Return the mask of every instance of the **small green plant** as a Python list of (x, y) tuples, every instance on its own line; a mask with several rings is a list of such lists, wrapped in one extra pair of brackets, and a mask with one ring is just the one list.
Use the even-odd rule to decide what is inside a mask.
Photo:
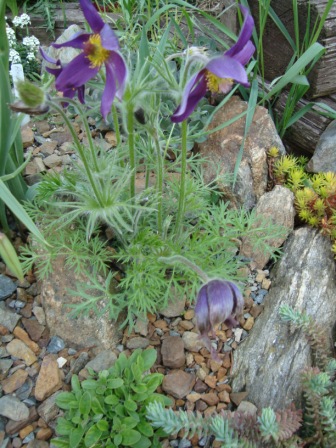
[(324, 234), (330, 236), (333, 245), (332, 249), (336, 254), (336, 177), (335, 173), (331, 172), (312, 174), (305, 171), (305, 166), (308, 160), (304, 157), (295, 157), (291, 155), (287, 155), (280, 157), (276, 154), (269, 154), (269, 167), (271, 167), (271, 176), (274, 183), (283, 185), (292, 190), (295, 195), (295, 205), (300, 219), (304, 222), (314, 227), (321, 229)]
[(172, 404), (168, 398), (155, 392), (162, 381), (164, 375), (157, 373), (147, 373), (156, 361), (156, 349), (150, 349), (143, 351), (136, 349), (128, 359), (122, 352), (113, 366), (108, 370), (101, 371), (98, 375), (90, 368), (90, 377), (80, 383), (77, 376), (73, 375), (71, 383), (73, 391), (60, 393), (56, 399), (57, 405), (65, 411), (64, 416), (58, 418), (56, 430), (58, 437), (52, 441), (54, 446), (65, 448), (104, 448), (130, 447), (137, 448), (160, 448), (159, 437), (165, 434), (161, 431), (156, 431), (146, 420), (146, 408), (150, 403), (159, 402), (162, 406)]
[(256, 416), (236, 411), (234, 412), (225, 411), (215, 416), (204, 418), (191, 412), (180, 411), (175, 413), (172, 409), (164, 409), (160, 403), (151, 403), (147, 408), (147, 417), (155, 428), (161, 428), (168, 434), (175, 434), (182, 430), (185, 438), (190, 438), (196, 433), (199, 437), (213, 435), (217, 441), (223, 442), (222, 448), (232, 447), (239, 448), (271, 448), (307, 446), (313, 448), (336, 448), (336, 389), (335, 385), (336, 365), (336, 360), (330, 358), (326, 346), (324, 332), (318, 327), (313, 319), (304, 313), (297, 312), (287, 306), (283, 306), (280, 310), (281, 319), (285, 322), (290, 323), (293, 328), (297, 330), (301, 329), (306, 333), (317, 361), (321, 367), (321, 371), (318, 367), (307, 368), (302, 374), (302, 387), (306, 405), (304, 411), (296, 410), (292, 407), (283, 411), (275, 411), (270, 408), (263, 408)]

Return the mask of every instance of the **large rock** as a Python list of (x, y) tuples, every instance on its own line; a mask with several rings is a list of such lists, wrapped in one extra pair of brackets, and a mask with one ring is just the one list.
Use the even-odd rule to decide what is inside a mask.
[(323, 172), (327, 172), (331, 171), (336, 173), (336, 153), (335, 149), (336, 143), (336, 120), (332, 121), (321, 135), (318, 142), (313, 156), (307, 165), (307, 170), (314, 173)]
[[(265, 225), (266, 220), (268, 220), (272, 223), (283, 227), (283, 232), (280, 232), (266, 241), (268, 245), (274, 248), (279, 248), (285, 241), (289, 233), (293, 230), (294, 226), (295, 209), (294, 206), (294, 194), (287, 188), (277, 185), (273, 190), (264, 194), (259, 200), (255, 209), (255, 213), (258, 218), (255, 223), (254, 227), (263, 226)], [(252, 258), (255, 262), (258, 269), (262, 269), (269, 260), (271, 255), (264, 250), (261, 243), (263, 235), (261, 232), (257, 246), (251, 244), (251, 240), (247, 237), (243, 239), (240, 251), (243, 256)]]
[(102, 349), (109, 349), (113, 348), (117, 345), (118, 337), (116, 329), (117, 324), (113, 323), (107, 314), (97, 317), (93, 312), (88, 316), (81, 316), (73, 319), (69, 315), (70, 310), (69, 304), (73, 305), (81, 303), (81, 297), (70, 294), (69, 291), (75, 291), (79, 283), (83, 283), (87, 282), (87, 278), (83, 275), (77, 275), (71, 270), (67, 269), (64, 265), (64, 261), (60, 256), (53, 264), (52, 275), (42, 283), (41, 290), (42, 304), (45, 312), (47, 325), (49, 326), (51, 336), (58, 335), (71, 347), (82, 348), (96, 346)]
[[(216, 183), (226, 198), (230, 200), (233, 206), (244, 205), (245, 208), (250, 209), (255, 205), (257, 201), (266, 191), (268, 172), (266, 152), (273, 146), (279, 148), (280, 153), (285, 154), (285, 149), (275, 127), (274, 123), (265, 108), (257, 106), (254, 115), (244, 146), (243, 156), (239, 167), (236, 184), (233, 191), (229, 178), (232, 176), (243, 139), (245, 129), (246, 115), (220, 130), (210, 134), (207, 140), (199, 145), (201, 155), (209, 161), (205, 163), (204, 174), (205, 182), (210, 183), (218, 176), (223, 177)], [(228, 102), (215, 116), (209, 129), (215, 128), (245, 112), (247, 108), (247, 103), (234, 96)]]
[(301, 391), (300, 374), (305, 367), (312, 364), (310, 347), (303, 332), (298, 330), (291, 333), (288, 325), (280, 321), (279, 312), (280, 305), (288, 305), (298, 311), (304, 311), (326, 330), (331, 351), (332, 345), (332, 329), (335, 323), (336, 296), (335, 292), (336, 284), (335, 264), (331, 251), (331, 244), (328, 238), (311, 228), (299, 228), (293, 233), (285, 244), (283, 257), (278, 263), (273, 272), (272, 286), (265, 302), (265, 310), (258, 319), (248, 337), (236, 350), (232, 374), (233, 380), (232, 388), (235, 393), (244, 390), (248, 391), (247, 399), (252, 402), (258, 407), (272, 407), (276, 409), (285, 408), (293, 401), (300, 406), (301, 398)]

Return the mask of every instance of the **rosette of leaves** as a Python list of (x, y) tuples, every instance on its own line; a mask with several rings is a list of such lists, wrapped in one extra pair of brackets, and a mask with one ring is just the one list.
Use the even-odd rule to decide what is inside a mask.
[(72, 392), (61, 392), (56, 399), (57, 405), (66, 412), (57, 420), (56, 433), (58, 437), (52, 441), (54, 446), (72, 448), (103, 448), (131, 447), (135, 448), (160, 447), (159, 437), (166, 434), (161, 430), (154, 430), (152, 426), (146, 419), (146, 406), (154, 402), (160, 402), (163, 406), (172, 404), (168, 398), (155, 392), (163, 379), (163, 375), (158, 373), (147, 373), (153, 365), (157, 355), (155, 349), (142, 350), (138, 349), (128, 358), (122, 352), (112, 368), (102, 371), (97, 374), (91, 369), (89, 378), (81, 382), (75, 374), (71, 380)]

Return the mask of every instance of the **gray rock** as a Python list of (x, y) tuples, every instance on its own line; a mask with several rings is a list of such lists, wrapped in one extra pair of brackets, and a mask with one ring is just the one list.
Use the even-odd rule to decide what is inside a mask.
[[(67, 64), (72, 60), (79, 54), (78, 50), (68, 47), (61, 48), (57, 49), (53, 47), (50, 47), (46, 50), (50, 57), (61, 60), (63, 64)], [(56, 41), (56, 43), (63, 43), (73, 38), (74, 34), (84, 31), (77, 25), (73, 24), (73, 25), (69, 26)], [(43, 65), (47, 65), (44, 62)]]
[(51, 421), (55, 419), (60, 411), (60, 410), (56, 404), (56, 398), (59, 393), (61, 393), (59, 390), (49, 397), (40, 405), (39, 406), (37, 410), (38, 414), (47, 424)]
[[(13, 360), (11, 359), (0, 359), (0, 377), (2, 378), (6, 377), (8, 372), (12, 366), (13, 364)], [(7, 355), (8, 356), (9, 356), (8, 352)]]
[(14, 421), (19, 421), (27, 419), (29, 415), (29, 410), (27, 406), (21, 402), (15, 397), (11, 395), (6, 395), (0, 398), (0, 415), (8, 418)]
[(16, 291), (17, 287), (15, 283), (8, 277), (4, 275), (0, 274), (0, 300), (4, 300), (9, 297)]
[(28, 443), (27, 448), (49, 448), (49, 443), (45, 441), (34, 439)]
[(65, 348), (65, 344), (61, 337), (55, 336), (53, 336), (50, 340), (50, 341), (47, 347), (47, 351), (50, 353), (56, 354)]
[(235, 358), (232, 374), (233, 381), (232, 388), (234, 392), (248, 390), (247, 399), (259, 407), (272, 407), (276, 409), (285, 409), (293, 400), (299, 408), (301, 404), (301, 391), (300, 374), (305, 367), (312, 365), (311, 350), (306, 338), (302, 331), (291, 332), (288, 325), (280, 321), (279, 308), (283, 305), (288, 305), (298, 311), (306, 311), (326, 332), (330, 349), (332, 349), (332, 329), (335, 323), (336, 295), (336, 279), (335, 264), (331, 251), (331, 241), (312, 228), (297, 228), (285, 244), (283, 257), (276, 266), (272, 274), (273, 279), (271, 288), (265, 300), (265, 307), (263, 312), (256, 321), (247, 339), (240, 344), (235, 352)]
[(201, 348), (205, 347), (204, 343), (201, 339), (199, 334), (194, 332), (187, 331), (183, 333), (182, 338), (186, 350), (193, 352), (197, 352), (201, 350)]
[(117, 358), (117, 357), (112, 351), (108, 350), (103, 350), (105, 351), (100, 352), (96, 357), (86, 364), (85, 368), (92, 368), (95, 372), (99, 372), (103, 370), (106, 370), (113, 366)]
[(253, 403), (246, 401), (243, 400), (239, 405), (237, 409), (238, 412), (241, 412), (254, 416), (256, 415), (258, 410), (256, 406)]
[[(267, 240), (267, 242), (271, 247), (276, 248), (280, 247), (286, 239), (289, 233), (293, 230), (294, 224), (295, 209), (294, 206), (294, 194), (287, 188), (278, 185), (271, 191), (264, 194), (258, 201), (255, 211), (257, 217), (260, 217), (256, 221), (254, 227), (263, 226), (266, 220), (283, 227), (283, 231)], [(263, 235), (262, 232), (258, 241), (253, 240), (258, 243), (253, 245), (249, 238), (243, 238), (240, 250), (241, 255), (248, 258), (252, 258), (255, 263), (257, 268), (262, 269), (269, 260), (271, 255), (262, 248), (261, 240)]]
[(27, 399), (30, 395), (34, 384), (31, 378), (27, 378), (27, 379), (23, 385), (18, 389), (15, 392), (16, 397), (20, 400), (23, 401)]
[(325, 130), (321, 135), (315, 149), (313, 157), (311, 158), (306, 167), (307, 171), (315, 173), (322, 172), (327, 172), (331, 171), (336, 173), (336, 153), (335, 149), (336, 145), (336, 119), (329, 124)]
[(132, 349), (142, 348), (143, 349), (149, 346), (150, 343), (148, 339), (143, 337), (138, 336), (140, 337), (135, 337), (127, 341), (126, 346), (127, 348)]
[[(207, 184), (217, 179), (218, 187), (225, 197), (230, 201), (232, 206), (243, 206), (247, 209), (251, 209), (266, 190), (268, 174), (267, 159), (267, 151), (273, 146), (278, 147), (281, 154), (285, 154), (284, 146), (277, 132), (273, 121), (265, 108), (257, 106), (254, 115), (250, 129), (244, 145), (244, 151), (237, 175), (237, 180), (233, 191), (232, 186), (232, 176), (243, 139), (245, 128), (246, 117), (244, 116), (218, 131), (212, 133), (204, 143), (199, 144), (200, 154), (206, 158), (208, 162), (204, 166), (204, 179)], [(247, 108), (247, 103), (241, 100), (237, 96), (233, 96), (228, 102), (215, 116), (210, 128), (215, 128), (245, 112)]]
[(53, 274), (47, 279), (42, 282), (41, 289), (41, 298), (46, 317), (46, 321), (50, 331), (51, 336), (57, 335), (62, 338), (67, 345), (79, 349), (91, 346), (97, 346), (103, 349), (110, 349), (116, 347), (118, 340), (118, 323), (113, 323), (107, 313), (100, 316), (94, 314), (87, 316), (81, 316), (73, 319), (69, 314), (70, 310), (67, 305), (75, 305), (82, 302), (80, 295), (76, 296), (69, 294), (69, 291), (77, 289), (78, 283), (86, 284), (88, 280), (85, 275), (75, 275), (72, 270), (67, 269), (64, 265), (64, 259), (60, 257), (53, 262)]
[(164, 366), (172, 368), (178, 368), (182, 367), (185, 363), (184, 344), (180, 336), (169, 336), (162, 341), (161, 351), (162, 357), (162, 362)]
[(181, 316), (184, 312), (185, 306), (185, 298), (175, 297), (174, 295), (174, 291), (172, 291), (173, 296), (166, 308), (160, 310), (160, 314), (168, 318)]
[(0, 324), (7, 328), (10, 332), (12, 332), (17, 324), (21, 317), (21, 316), (12, 311), (7, 308), (4, 302), (0, 302)]

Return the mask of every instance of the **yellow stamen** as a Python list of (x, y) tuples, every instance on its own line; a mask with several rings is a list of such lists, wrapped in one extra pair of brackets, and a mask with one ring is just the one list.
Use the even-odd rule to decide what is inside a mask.
[(110, 51), (106, 49), (102, 46), (101, 40), (101, 36), (99, 34), (95, 34), (91, 36), (85, 45), (84, 51), (87, 55), (87, 56), (91, 63), (91, 68), (100, 67), (109, 57)]
[(209, 71), (208, 70), (205, 76), (206, 76), (207, 86), (209, 90), (213, 93), (220, 93), (218, 92), (226, 93), (231, 90), (233, 82), (233, 79), (229, 78), (220, 78), (214, 74)]

